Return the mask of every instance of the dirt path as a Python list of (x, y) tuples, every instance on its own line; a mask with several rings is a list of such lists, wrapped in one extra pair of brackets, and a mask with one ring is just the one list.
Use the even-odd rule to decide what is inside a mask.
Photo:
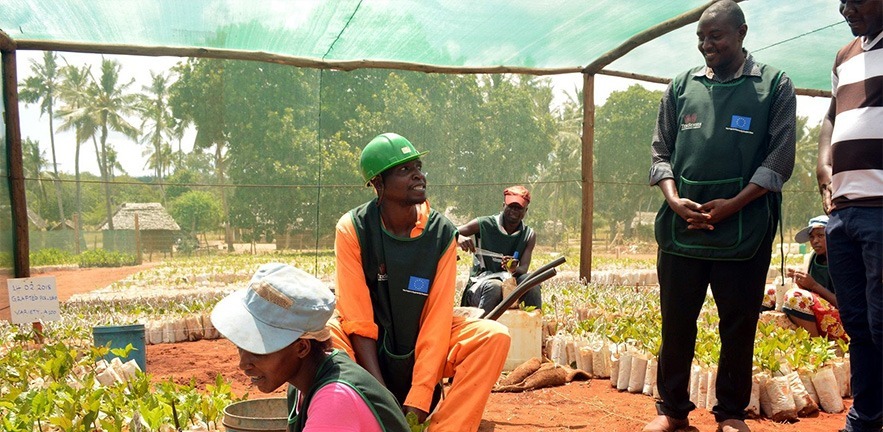
[[(646, 396), (619, 392), (609, 386), (609, 380), (593, 380), (586, 382), (576, 382), (563, 386), (522, 393), (492, 393), (486, 408), (479, 432), (586, 431), (625, 432), (639, 431), (647, 421), (655, 415), (654, 400)], [(230, 341), (220, 340), (153, 345), (147, 347), (147, 370), (157, 382), (167, 377), (183, 385), (194, 378), (202, 386), (213, 383), (216, 375), (220, 374), (230, 382), (234, 393), (238, 395), (248, 394), (249, 398), (284, 397), (284, 388), (272, 394), (263, 394), (252, 387), (249, 381), (238, 368), (238, 353)], [(780, 424), (765, 420), (748, 420), (753, 432), (833, 432), (843, 427), (845, 414), (821, 414), (814, 418), (803, 419), (793, 424)], [(717, 430), (711, 412), (697, 409), (691, 416), (691, 422), (701, 432)], [(846, 407), (850, 406), (852, 400), (846, 400)]]
[(151, 268), (157, 264), (150, 262), (138, 266), (134, 266), (110, 268), (90, 268), (54, 269), (32, 274), (33, 277), (44, 276), (55, 276), (57, 284), (59, 299), (62, 302), (67, 300), (75, 294), (89, 292), (96, 289), (104, 288), (112, 283), (125, 278), (137, 272)]

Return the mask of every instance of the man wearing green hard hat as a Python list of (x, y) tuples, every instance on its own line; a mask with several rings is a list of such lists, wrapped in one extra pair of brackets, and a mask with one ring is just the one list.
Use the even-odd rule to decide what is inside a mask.
[[(493, 321), (452, 316), (456, 276), (457, 228), (445, 217), (431, 208), (426, 198), (427, 184), (420, 153), (407, 138), (393, 133), (384, 133), (371, 140), (361, 152), (360, 167), (364, 180), (377, 192), (375, 198), (343, 215), (336, 226), (335, 251), (338, 320), (330, 323), (335, 347), (342, 349), (392, 391), (406, 413), (414, 413), (421, 423), (429, 417), (431, 432), (477, 431), (491, 389), (501, 373), (508, 352), (510, 340), (506, 327)], [(433, 411), (440, 394), (440, 380), (457, 375), (441, 404)]]

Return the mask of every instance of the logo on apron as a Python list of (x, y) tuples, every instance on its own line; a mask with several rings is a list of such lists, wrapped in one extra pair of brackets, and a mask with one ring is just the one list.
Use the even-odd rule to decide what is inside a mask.
[(409, 279), (408, 287), (404, 291), (422, 295), (428, 295), (430, 284), (429, 279), (412, 276)]
[(751, 117), (740, 116), (738, 115), (733, 115), (731, 119), (731, 125), (725, 129), (729, 130), (734, 131), (742, 133), (753, 134), (750, 130), (751, 122)]

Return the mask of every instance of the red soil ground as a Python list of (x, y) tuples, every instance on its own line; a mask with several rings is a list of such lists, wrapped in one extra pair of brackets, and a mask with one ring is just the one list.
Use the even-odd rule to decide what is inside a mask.
[[(479, 432), (575, 431), (631, 432), (640, 430), (655, 413), (653, 400), (649, 397), (618, 392), (611, 388), (608, 380), (595, 380), (587, 382), (576, 382), (563, 386), (522, 393), (493, 393), (487, 405)], [(220, 374), (231, 383), (234, 393), (240, 395), (248, 393), (250, 398), (282, 396), (282, 391), (271, 395), (260, 394), (238, 369), (238, 355), (234, 346), (226, 340), (216, 340), (171, 344), (151, 345), (147, 347), (147, 371), (156, 382), (168, 378), (180, 383), (186, 383), (193, 379), (202, 387), (213, 382), (216, 375)], [(57, 277), (60, 298), (64, 300), (74, 293), (100, 288), (145, 268), (145, 266), (116, 269), (66, 270), (47, 273)], [(829, 432), (839, 430), (844, 424), (845, 413), (835, 414), (820, 413), (817, 417), (804, 419), (792, 424), (780, 424), (765, 420), (749, 420), (748, 425), (756, 432)], [(712, 415), (707, 410), (696, 410), (691, 414), (692, 431), (713, 431), (717, 428)], [(846, 399), (845, 404), (848, 408), (852, 401)]]

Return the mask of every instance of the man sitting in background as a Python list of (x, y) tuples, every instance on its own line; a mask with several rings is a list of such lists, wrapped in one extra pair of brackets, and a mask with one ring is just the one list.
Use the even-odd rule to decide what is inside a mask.
[[(513, 186), (503, 190), (504, 205), (500, 214), (476, 218), (457, 228), (460, 236), (458, 242), (461, 249), (475, 254), (474, 263), (460, 305), (478, 307), (488, 313), (503, 301), (503, 280), (513, 276), (519, 284), (525, 277), (529, 268), (536, 239), (534, 231), (523, 223), (531, 198), (530, 192), (522, 186)], [(542, 303), (540, 286), (535, 286), (518, 301), (526, 306), (541, 307)]]

